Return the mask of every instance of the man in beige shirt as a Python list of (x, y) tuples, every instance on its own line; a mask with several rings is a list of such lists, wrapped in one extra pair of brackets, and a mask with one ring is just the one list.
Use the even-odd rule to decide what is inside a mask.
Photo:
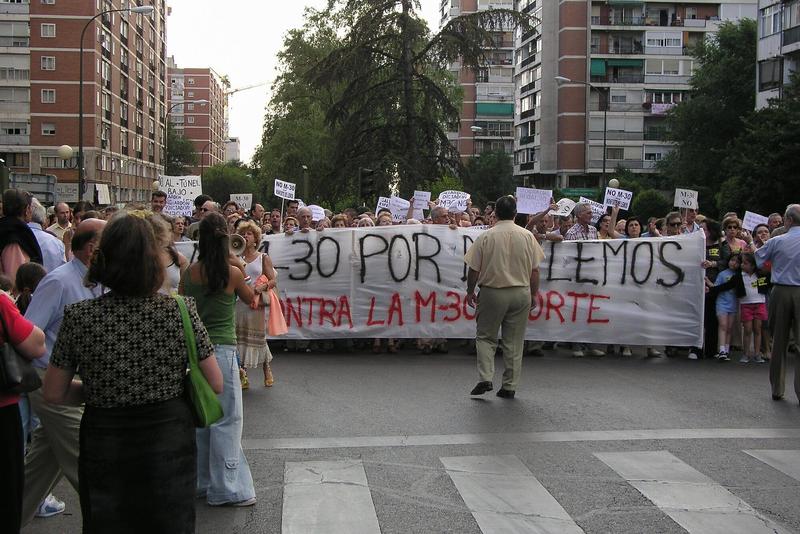
[(73, 226), (71, 225), (69, 220), (70, 210), (69, 206), (64, 202), (59, 202), (54, 205), (54, 210), (56, 217), (56, 222), (45, 230), (55, 235), (58, 239), (63, 241), (64, 233)]
[[(495, 213), (498, 220), (494, 227), (480, 235), (467, 252), (465, 261), (469, 268), (467, 284), (467, 305), (477, 306), (476, 321), (476, 341), (478, 368), (480, 379), (470, 395), (479, 395), (493, 389), (494, 363), (499, 330), (503, 327), (500, 342), (505, 366), (501, 389), (496, 393), (499, 397), (514, 398), (520, 375), (525, 333), (529, 313), (536, 305), (536, 297), (539, 286), (539, 264), (544, 258), (544, 252), (531, 232), (514, 224), (516, 213), (516, 202), (513, 196), (504, 196), (496, 201)], [(476, 285), (480, 287), (480, 296), (475, 295)]]

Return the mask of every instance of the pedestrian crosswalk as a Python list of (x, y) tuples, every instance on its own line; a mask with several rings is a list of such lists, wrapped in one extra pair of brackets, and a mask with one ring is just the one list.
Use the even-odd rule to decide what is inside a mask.
[[(685, 531), (691, 534), (719, 533), (734, 534), (788, 533), (793, 531), (775, 519), (759, 512), (741, 497), (667, 450), (645, 451), (597, 452), (593, 456), (608, 468), (610, 473), (637, 491)], [(573, 534), (583, 533), (579, 518), (573, 518), (559, 501), (518, 457), (513, 455), (488, 455), (484, 456), (450, 456), (437, 458), (476, 524), (474, 531), (486, 534), (514, 533)], [(361, 459), (337, 459), (322, 461), (285, 462), (281, 528), (282, 533), (378, 534), (382, 532), (380, 516), (376, 511), (367, 471)], [(800, 483), (800, 450), (744, 450), (736, 453), (746, 455)]]

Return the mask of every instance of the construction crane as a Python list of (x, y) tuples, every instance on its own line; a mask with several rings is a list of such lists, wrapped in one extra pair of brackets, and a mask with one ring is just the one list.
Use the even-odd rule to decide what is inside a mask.
[(223, 93), (227, 96), (246, 90), (267, 85), (268, 82), (265, 81), (260, 83), (248, 85), (243, 87), (238, 88), (226, 91)]

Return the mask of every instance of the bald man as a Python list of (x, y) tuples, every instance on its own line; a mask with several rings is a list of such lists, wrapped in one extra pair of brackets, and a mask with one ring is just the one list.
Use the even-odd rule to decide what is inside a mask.
[[(45, 402), (40, 389), (28, 394), (29, 400), (41, 423), (33, 432), (31, 445), (26, 456), (24, 492), (22, 514), (23, 525), (31, 520), (40, 504), (64, 475), (78, 492), (78, 476), (79, 431), (83, 407), (52, 405)], [(45, 332), (46, 340), (46, 354), (32, 363), (43, 379), (63, 317), (64, 309), (67, 305), (101, 296), (101, 288), (87, 288), (84, 284), (84, 278), (106, 221), (98, 219), (86, 219), (79, 224), (71, 243), (73, 259), (49, 273), (41, 281), (33, 295), (25, 317)]]

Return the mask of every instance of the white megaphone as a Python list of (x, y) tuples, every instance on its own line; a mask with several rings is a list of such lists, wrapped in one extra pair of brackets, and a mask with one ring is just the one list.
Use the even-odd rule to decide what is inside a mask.
[(229, 243), (229, 247), (230, 253), (236, 256), (242, 255), (245, 250), (246, 246), (246, 242), (243, 236), (238, 234), (234, 234), (230, 236)]

